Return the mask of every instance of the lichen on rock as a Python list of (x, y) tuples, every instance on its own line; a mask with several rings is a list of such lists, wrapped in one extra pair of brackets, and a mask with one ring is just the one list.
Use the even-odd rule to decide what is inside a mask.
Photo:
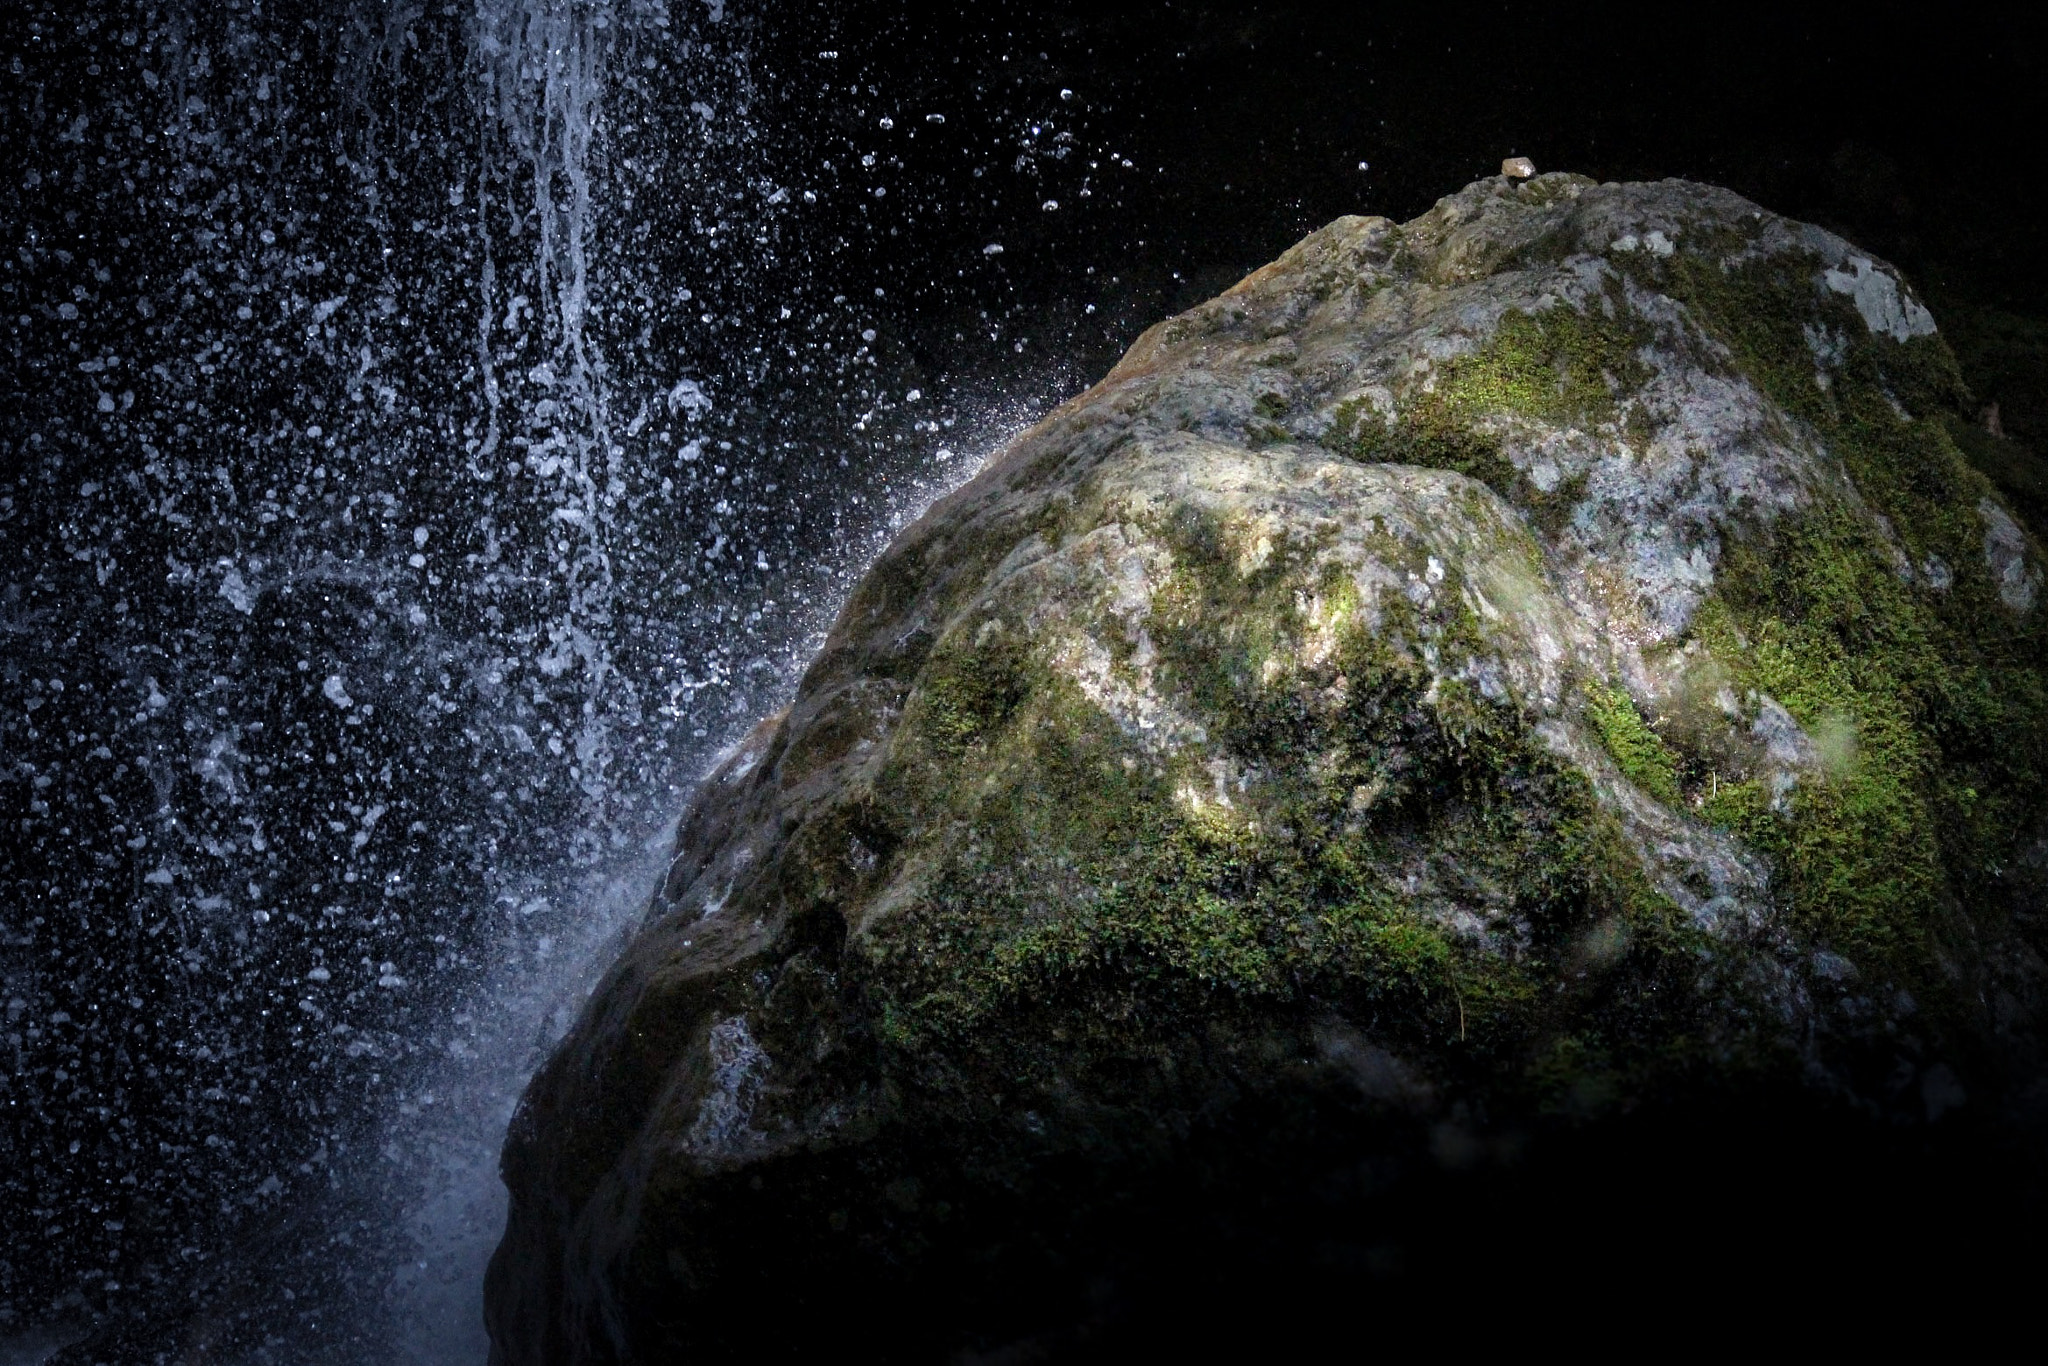
[(640, 932), (521, 1104), (505, 1153), (513, 1214), (491, 1276), (491, 1330), (504, 1362), (620, 1360), (741, 1350), (732, 1305), (946, 1285), (965, 1308), (932, 1332), (1018, 1312), (997, 1287), (1043, 1264), (1080, 1265), (1133, 1195), (1403, 1144), (1399, 1135), (1590, 1124), (1669, 1097), (1788, 1085), (1890, 1115), (1931, 1094), (1996, 1093), (2033, 1062), (2047, 696), (2043, 686), (2039, 546), (1951, 434), (1968, 398), (1929, 314), (1894, 271), (1827, 233), (1687, 182), (1611, 185), (1555, 174), (1478, 182), (1411, 223), (1341, 218), (1212, 301), (1148, 331), (1107, 378), (1026, 432), (898, 538), (856, 590), (793, 700), (707, 778), (679, 829), (674, 865)]

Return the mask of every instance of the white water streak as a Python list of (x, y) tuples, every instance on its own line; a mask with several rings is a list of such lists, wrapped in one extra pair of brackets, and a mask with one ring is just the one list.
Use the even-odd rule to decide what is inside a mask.
[[(667, 26), (666, 7), (652, 3), (623, 8), (602, 0), (479, 0), (472, 21), (486, 166), (479, 180), (480, 219), (489, 230), (489, 184), (494, 171), (513, 170), (529, 189), (531, 203), (506, 206), (533, 225), (536, 305), (550, 355), (526, 377), (556, 398), (536, 406), (527, 424), (529, 468), (556, 477), (553, 534), (576, 538), (573, 550), (555, 561), (564, 578), (565, 606), (539, 662), (544, 673), (556, 677), (581, 664), (585, 706), (575, 745), (581, 787), (595, 804), (606, 797), (605, 774), (612, 762), (606, 692), (614, 677), (608, 642), (615, 582), (607, 538), (614, 525), (607, 502), (620, 480), (602, 352), (588, 330), (592, 298), (593, 175), (610, 63), (629, 25)], [(505, 327), (516, 325), (516, 300), (499, 301), (495, 249), (486, 239), (479, 355), (491, 425), (477, 457), (487, 459), (500, 445), (502, 390), (493, 360), (492, 329), (503, 313)]]

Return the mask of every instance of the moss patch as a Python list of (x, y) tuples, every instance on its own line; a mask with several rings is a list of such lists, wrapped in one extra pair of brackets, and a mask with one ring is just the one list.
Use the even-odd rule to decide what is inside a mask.
[(1634, 391), (1649, 379), (1649, 370), (1636, 354), (1645, 337), (1617, 292), (1581, 310), (1563, 303), (1535, 315), (1512, 309), (1503, 315), (1495, 335), (1477, 352), (1450, 362), (1434, 393), (1449, 412), (1470, 418), (1488, 414), (1514, 414), (1559, 424), (1608, 422), (1615, 416), (1617, 395)]
[(1661, 802), (1674, 805), (1681, 799), (1675, 755), (1643, 719), (1626, 691), (1596, 684), (1587, 689), (1587, 713), (1609, 754), (1626, 777)]
[[(863, 944), (885, 1042), (914, 1074), (929, 1066), (1034, 1076), (1202, 1035), (1206, 1022), (1339, 1007), (1442, 1066), (1480, 1070), (1522, 1090), (1570, 1089), (1544, 1040), (1564, 1027), (1594, 1033), (1602, 1068), (1635, 1077), (1666, 1065), (1701, 989), (1700, 937), (1655, 889), (1582, 774), (1551, 757), (1514, 710), (1430, 673), (1400, 640), (1460, 649), (1457, 625), (1396, 617), (1369, 631), (1310, 547), (1281, 543), (1248, 569), (1242, 535), (1194, 517), (1166, 529), (1179, 567), (1147, 626), (1158, 648), (1155, 687), (1205, 724), (1214, 744), (1205, 754), (1162, 756), (1126, 733), (1037, 654), (970, 666), (942, 647), (933, 700), (913, 697), (874, 805), (914, 827), (947, 829), (913, 904), (894, 914)], [(964, 749), (953, 695), (1012, 696), (958, 682), (987, 673), (1026, 681), (1014, 704), (980, 707)], [(1337, 648), (1313, 668), (1301, 664), (1300, 642), (1336, 620)]]
[[(1877, 520), (1857, 506), (1825, 502), (1779, 525), (1764, 539), (1730, 547), (1716, 592), (1695, 626), (1741, 687), (1771, 693), (1820, 741), (1828, 762), (1775, 807), (1756, 782), (1720, 785), (1706, 812), (1779, 861), (1781, 887), (1799, 928), (1928, 991), (1937, 948), (1969, 933), (1965, 921), (1996, 913), (2003, 895), (1991, 884), (2041, 811), (2048, 736), (2040, 613), (2018, 618), (2000, 604), (1984, 564), (1978, 503), (1992, 487), (1958, 448), (1952, 423), (1969, 401), (1945, 344), (1931, 336), (1902, 344), (1870, 333), (1847, 300), (1819, 287), (1816, 261), (1783, 257), (1732, 270), (1681, 257), (1666, 284), (1769, 397), (1806, 424), (1841, 461)], [(1953, 587), (1937, 592), (1916, 568), (1936, 554), (1955, 570)], [(1812, 326), (1832, 333), (1837, 358), (1821, 373), (1807, 335)]]
[(1504, 455), (1500, 435), (1485, 428), (1485, 420), (1516, 417), (1560, 425), (1595, 426), (1618, 418), (1618, 398), (1645, 384), (1650, 373), (1637, 354), (1645, 335), (1615, 290), (1583, 311), (1563, 303), (1537, 314), (1509, 309), (1484, 347), (1444, 363), (1429, 386), (1407, 397), (1395, 419), (1384, 418), (1361, 401), (1340, 405), (1327, 444), (1361, 461), (1411, 464), (1447, 469), (1482, 480), (1513, 501), (1534, 505), (1548, 501), (1522, 479)]
[(950, 651), (934, 660), (921, 679), (922, 726), (935, 745), (955, 754), (988, 735), (1004, 721), (1026, 694), (1023, 652), (1005, 640), (992, 647)]

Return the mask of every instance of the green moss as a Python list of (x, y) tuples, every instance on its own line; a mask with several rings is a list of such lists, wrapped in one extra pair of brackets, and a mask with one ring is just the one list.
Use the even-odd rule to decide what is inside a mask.
[(1031, 521), (1031, 531), (1056, 550), (1061, 545), (1066, 532), (1066, 524), (1073, 512), (1073, 499), (1069, 497), (1047, 498)]
[[(1148, 621), (1157, 689), (1204, 724), (1224, 765), (1152, 753), (1043, 660), (1028, 653), (985, 668), (943, 644), (909, 708), (873, 805), (916, 827), (951, 831), (924, 859), (920, 893), (863, 943), (888, 1045), (906, 1060), (980, 1058), (998, 1074), (1035, 1073), (1148, 1046), (1142, 1040), (1197, 1037), (1208, 1022), (1338, 1006), (1416, 1052), (1542, 1090), (1555, 1080), (1531, 1061), (1566, 1017), (1599, 1035), (1604, 1059), (1662, 1046), (1700, 984), (1698, 935), (1650, 884), (1635, 853), (1582, 775), (1552, 757), (1515, 710), (1429, 672), (1402, 642), (1432, 638), (1444, 656), (1464, 648), (1457, 620), (1432, 623), (1390, 607), (1376, 634), (1358, 616), (1349, 577), (1320, 566), (1314, 546), (1280, 541), (1252, 568), (1245, 532), (1194, 516), (1152, 531), (1172, 544), (1177, 568)], [(1335, 652), (1313, 668), (1299, 663), (1307, 630), (1337, 622)], [(1610, 949), (1588, 956), (1582, 946), (1604, 925)]]
[(1022, 652), (1006, 641), (990, 647), (951, 651), (933, 661), (922, 677), (918, 695), (922, 730), (942, 749), (955, 753), (982, 739), (1003, 722), (1025, 694)]
[(1595, 684), (1587, 688), (1587, 712), (1605, 747), (1625, 776), (1662, 803), (1676, 804), (1681, 798), (1674, 754), (1643, 719), (1626, 691)]
[(1340, 404), (1331, 433), (1325, 437), (1325, 443), (1360, 462), (1405, 464), (1449, 470), (1478, 480), (1511, 497), (1520, 475), (1506, 458), (1498, 435), (1474, 429), (1440, 404), (1421, 401), (1396, 420), (1386, 420), (1361, 403)]
[[(2037, 614), (2019, 619), (2001, 606), (1984, 565), (1978, 504), (1993, 486), (1957, 443), (1970, 400), (1954, 360), (1939, 336), (1900, 342), (1871, 333), (1848, 299), (1820, 285), (1821, 262), (1800, 256), (1761, 259), (1732, 270), (1689, 254), (1662, 266), (1660, 282), (1733, 357), (1735, 365), (1838, 458), (1860, 492), (1862, 506), (1824, 502), (1729, 551), (1715, 595), (1695, 625), (1741, 688), (1773, 694), (1820, 743), (1826, 763), (1775, 805), (1756, 781), (1715, 785), (1703, 804), (1707, 815), (1779, 861), (1779, 886), (1799, 927), (1927, 989), (1935, 950), (2003, 901), (1984, 871), (2009, 861), (2042, 801), (2048, 726), (2042, 695), (2043, 640)], [(1937, 555), (1956, 571), (1953, 588), (1939, 593), (1900, 567), (1924, 564)], [(1821, 372), (1808, 335), (1826, 335), (1837, 358)]]
[[(1259, 793), (1232, 792), (1223, 807), (1207, 771), (1153, 771), (1071, 685), (1050, 678), (974, 802), (969, 850), (952, 860), (930, 900), (897, 928), (914, 950), (898, 956), (892, 978), (913, 982), (903, 1009), (949, 1035), (993, 1009), (1078, 992), (1122, 1001), (1141, 989), (1153, 1010), (1201, 1010), (1217, 996), (1238, 1002), (1297, 997), (1305, 984), (1401, 1011), (1413, 1029), (1438, 1034), (1456, 1013), (1455, 978), (1514, 971), (1459, 944), (1401, 894), (1390, 856), (1423, 826), (1459, 849), (1458, 873), (1507, 908), (1539, 911), (1553, 900), (1551, 815), (1509, 806), (1496, 778), (1435, 730), (1413, 675), (1394, 673), (1357, 698), (1350, 725), (1302, 715), (1305, 733), (1286, 734), (1270, 725), (1233, 728), (1236, 740), (1270, 759), (1326, 744), (1335, 763), (1320, 782)], [(1414, 756), (1359, 730), (1412, 735), (1432, 752)], [(1353, 812), (1353, 793), (1372, 794)]]
[[(1723, 273), (1695, 262), (1681, 269), (1678, 283), (1698, 316), (1773, 400), (1805, 420), (1841, 461), (1889, 532), (1856, 507), (1826, 503), (1780, 525), (1764, 540), (1733, 547), (1698, 628), (1742, 685), (1776, 696), (1830, 753), (1825, 772), (1807, 776), (1775, 812), (1751, 783), (1730, 787), (1710, 801), (1709, 813), (1779, 860), (1781, 888), (1803, 930), (1923, 980), (1935, 945), (1963, 931), (1957, 918), (1989, 913), (1983, 869), (2001, 865), (2041, 799), (2048, 714), (2041, 701), (2041, 626), (2005, 611), (1984, 568), (1978, 503), (1992, 488), (1958, 448), (1946, 418), (1963, 399), (1952, 361), (1935, 338), (1901, 344), (1871, 334), (1847, 303), (1814, 286), (1812, 263), (1782, 263)], [(1842, 362), (1822, 389), (1799, 320), (1816, 312), (1845, 339)], [(1900, 556), (1914, 566), (1937, 554), (1955, 569), (1955, 586), (1943, 594), (1904, 580)], [(1975, 793), (1992, 791), (2010, 823), (2001, 830), (1983, 818)]]
[(1723, 780), (1713, 773), (1708, 791), (1701, 796), (1700, 815), (1710, 823), (1730, 831), (1753, 848), (1767, 851), (1781, 845), (1782, 829), (1772, 807), (1770, 794), (1760, 780)]
[(1889, 568), (1875, 533), (1846, 511), (1816, 513), (1781, 531), (1769, 547), (1740, 547), (1724, 566), (1719, 602), (1703, 612), (1698, 629), (1732, 670), (1739, 686), (1771, 694), (1811, 733), (1832, 737), (1826, 769), (1805, 777), (1776, 816), (1754, 783), (1734, 786), (1716, 797), (1710, 812), (1780, 863), (1780, 887), (1804, 932), (1857, 954), (1903, 965), (1924, 960), (1947, 879), (1928, 783), (1942, 756), (1925, 726), (1957, 683), (1958, 659), (1943, 657), (1942, 643), (1962, 647)]
[(1650, 373), (1636, 353), (1644, 338), (1621, 299), (1608, 297), (1582, 311), (1563, 303), (1536, 315), (1509, 309), (1486, 347), (1448, 363), (1435, 390), (1440, 402), (1453, 414), (1468, 416), (1507, 413), (1555, 423), (1611, 421), (1616, 411), (1616, 394), (1630, 392), (1646, 382)]
[(1281, 425), (1270, 421), (1254, 420), (1246, 425), (1246, 443), (1249, 449), (1262, 450), (1275, 445), (1284, 444), (1294, 440), (1294, 434)]
[(1339, 406), (1328, 443), (1361, 461), (1413, 464), (1452, 470), (1483, 481), (1514, 501), (1542, 504), (1554, 517), (1560, 511), (1523, 481), (1503, 453), (1499, 436), (1482, 428), (1484, 419), (1514, 416), (1561, 425), (1598, 425), (1618, 418), (1617, 398), (1643, 385), (1649, 372), (1637, 353), (1644, 337), (1621, 299), (1606, 296), (1583, 311), (1563, 303), (1537, 314), (1509, 309), (1484, 347), (1440, 365), (1431, 386), (1406, 397), (1398, 417), (1389, 421), (1359, 401)]

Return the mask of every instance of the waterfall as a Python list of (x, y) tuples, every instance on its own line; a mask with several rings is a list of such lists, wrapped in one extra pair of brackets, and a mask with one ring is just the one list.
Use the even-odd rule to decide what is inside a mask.
[[(0, 1357), (91, 1334), (81, 1353), (142, 1359), (171, 1342), (227, 1360), (480, 1360), (480, 1267), (499, 1231), (495, 1155), (516, 1092), (655, 883), (679, 796), (710, 752), (787, 683), (805, 631), (768, 619), (760, 574), (697, 586), (675, 538), (735, 494), (693, 476), (718, 385), (648, 337), (660, 273), (606, 234), (608, 184), (638, 174), (723, 192), (721, 177), (743, 179), (745, 61), (717, 5), (672, 9), (656, 0), (486, 0), (454, 5), (160, 6), (141, 0), (69, 21), (36, 20), (15, 74), (38, 94), (14, 143), (31, 153), (9, 213), (25, 244), (0, 455), (1, 750), (34, 804), (0, 870), (17, 894), (0, 917), (0, 995), (12, 1050), (0, 1211), (21, 1240), (0, 1255)], [(747, 264), (743, 233), (699, 254), (701, 293)], [(728, 653), (747, 613), (774, 631), (743, 666)], [(660, 117), (695, 82), (712, 117)], [(610, 139), (624, 108), (638, 131), (625, 159)]]
[[(0, 845), (0, 1043), (7, 1050), (0, 1225), (24, 1234), (0, 1252), (0, 1361), (84, 1339), (58, 1360), (148, 1360), (167, 1349), (227, 1361), (465, 1361), (482, 1352), (476, 1282), (501, 1217), (495, 1158), (512, 1102), (657, 883), (673, 819), (703, 766), (790, 691), (849, 583), (893, 529), (970, 470), (988, 436), (1027, 420), (1038, 399), (966, 412), (894, 337), (879, 285), (834, 275), (846, 222), (803, 216), (842, 188), (879, 207), (879, 152), (778, 158), (757, 129), (745, 16), (713, 0), (239, 1), (113, 0), (70, 18), (30, 17), (1, 136), (21, 151), (0, 380), (0, 784), (20, 819)], [(1064, 165), (1065, 144), (1018, 162), (1028, 179)], [(860, 112), (859, 140), (911, 134)]]
[(550, 558), (566, 589), (561, 617), (551, 624), (538, 667), (550, 678), (577, 667), (585, 678), (583, 716), (573, 739), (577, 781), (590, 800), (601, 803), (610, 755), (604, 715), (612, 672), (608, 642), (613, 574), (604, 535), (613, 522), (605, 499), (623, 487), (617, 461), (625, 452), (612, 441), (604, 358), (585, 326), (591, 303), (592, 166), (609, 64), (626, 25), (667, 25), (665, 5), (621, 9), (598, 0), (478, 0), (471, 40), (475, 63), (481, 151), (477, 186), (481, 256), (478, 361), (488, 412), (484, 435), (470, 438), (473, 466), (492, 460), (500, 450), (503, 398), (498, 376), (502, 350), (492, 335), (501, 311), (513, 331), (520, 311), (498, 295), (496, 251), (519, 244), (492, 242), (489, 197), (494, 183), (528, 186), (529, 206), (510, 210), (531, 224), (530, 275), (543, 359), (530, 371), (534, 382), (559, 394), (532, 410), (540, 438), (527, 446), (525, 458), (543, 479), (551, 479), (549, 515), (562, 523), (571, 548)]
[[(577, 678), (582, 701), (570, 744), (571, 776), (584, 799), (585, 848), (620, 811), (607, 783), (612, 764), (609, 718), (638, 707), (634, 688), (612, 665), (614, 570), (609, 540), (623, 529), (615, 507), (626, 486), (626, 448), (614, 439), (608, 359), (591, 327), (598, 214), (593, 188), (612, 64), (670, 25), (663, 4), (612, 5), (599, 0), (477, 0), (470, 36), (479, 148), (474, 184), (478, 237), (476, 368), (484, 402), (480, 432), (473, 421), (464, 438), (469, 468), (484, 483), (511, 450), (537, 480), (541, 512), (558, 535), (546, 558), (560, 591), (535, 665), (543, 678)], [(386, 1148), (400, 1155), (389, 1195), (405, 1245), (385, 1289), (382, 1332), (399, 1360), (429, 1366), (486, 1358), (480, 1299), (484, 1267), (502, 1228), (505, 1198), (495, 1170), (498, 1146), (523, 1083), (616, 946), (617, 931), (641, 908), (667, 856), (666, 828), (658, 826), (623, 858), (583, 858), (567, 878), (541, 879), (575, 909), (527, 955), (519, 944), (450, 1019), (449, 1048), (421, 1073), (418, 1104), (403, 1105), (386, 1121)]]

